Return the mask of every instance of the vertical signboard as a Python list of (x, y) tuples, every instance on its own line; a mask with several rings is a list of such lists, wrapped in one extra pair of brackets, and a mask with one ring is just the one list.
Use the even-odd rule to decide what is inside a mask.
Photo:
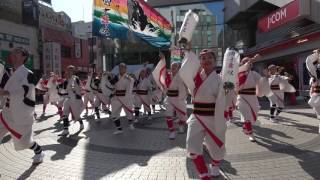
[(43, 44), (43, 68), (44, 74), (49, 74), (52, 70), (52, 43), (48, 42)]
[(53, 42), (52, 43), (52, 58), (53, 56), (52, 62), (53, 60), (52, 64), (53, 68), (52, 66), (52, 71), (56, 73), (54, 74), (57, 74), (61, 75), (61, 45), (57, 43)]
[(50, 72), (54, 72), (61, 75), (61, 45), (57, 43), (53, 42), (48, 42), (43, 44), (43, 68), (44, 74), (49, 74)]
[(74, 46), (75, 53), (75, 57), (76, 59), (80, 59), (82, 54), (81, 49), (81, 40), (79, 39), (75, 39), (74, 45), (75, 47)]

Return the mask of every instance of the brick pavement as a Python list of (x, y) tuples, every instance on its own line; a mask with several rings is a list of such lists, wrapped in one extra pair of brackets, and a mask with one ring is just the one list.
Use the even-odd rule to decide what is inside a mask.
[[(145, 119), (138, 123), (134, 131), (129, 130), (124, 119), (125, 132), (121, 135), (117, 136), (112, 135), (113, 123), (105, 117), (100, 124), (88, 117), (85, 123), (85, 129), (77, 134), (79, 124), (72, 124), (70, 130), (73, 135), (69, 138), (62, 138), (57, 136), (62, 130), (62, 125), (57, 122), (54, 107), (48, 106), (48, 116), (37, 121), (34, 126), (35, 138), (43, 147), (46, 153), (45, 162), (38, 166), (31, 166), (33, 153), (28, 150), (16, 152), (9, 142), (10, 138), (6, 137), (0, 147), (0, 169), (1, 179), (126, 179), (146, 179), (150, 180), (157, 179), (197, 179), (197, 174), (190, 160), (185, 157), (185, 135), (179, 135), (175, 141), (168, 141), (166, 125), (161, 113), (156, 115), (151, 123)], [(257, 143), (252, 143), (242, 134), (239, 121), (228, 126), (227, 139), (227, 156), (221, 167), (227, 179), (320, 179), (320, 175), (318, 171), (320, 164), (318, 160), (320, 156), (320, 138), (317, 133), (318, 122), (315, 118), (311, 110), (301, 107), (283, 114), (283, 119), (277, 123), (270, 123), (266, 118), (269, 111), (262, 110), (255, 130), (257, 137)], [(41, 111), (41, 106), (37, 106), (37, 111)]]

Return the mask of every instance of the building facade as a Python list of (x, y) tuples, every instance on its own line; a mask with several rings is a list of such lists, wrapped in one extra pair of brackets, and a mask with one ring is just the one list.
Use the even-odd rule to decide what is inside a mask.
[(198, 53), (203, 49), (213, 49), (217, 55), (218, 61), (218, 66), (222, 66), (223, 41), (219, 41), (219, 35), (222, 39), (223, 27), (223, 16), (219, 17), (218, 13), (222, 13), (223, 6), (223, 2), (218, 2), (221, 7), (220, 12), (214, 7), (215, 3), (211, 1), (190, 1), (168, 2), (148, 1), (158, 12), (171, 22), (172, 26), (173, 24), (174, 31), (173, 35), (175, 35), (174, 39), (172, 43), (176, 43), (178, 38), (179, 31), (182, 25), (185, 15), (188, 10), (191, 10), (196, 13), (199, 17), (199, 21), (193, 34), (192, 41), (192, 47), (195, 52)]
[(27, 67), (35, 71), (40, 70), (40, 58), (38, 52), (38, 38), (37, 24), (35, 23), (29, 24), (24, 21), (33, 22), (37, 22), (38, 17), (36, 13), (32, 14), (32, 18), (30, 15), (29, 10), (33, 10), (37, 8), (36, 6), (32, 7), (32, 5), (37, 5), (36, 1), (32, 0), (1, 0), (0, 3), (0, 59), (5, 60), (13, 49), (16, 47), (23, 47), (30, 52), (30, 57), (27, 63)]
[(227, 43), (243, 50), (244, 54), (250, 56), (259, 53), (263, 56), (260, 61), (255, 63), (254, 68), (260, 72), (269, 65), (272, 64), (283, 66), (288, 73), (293, 75), (295, 79), (291, 82), (302, 96), (307, 94), (305, 90), (309, 89), (309, 76), (305, 64), (306, 57), (315, 49), (320, 47), (320, 0), (291, 0), (274, 1), (270, 0), (260, 1), (254, 0), (250, 1), (226, 0), (225, 17), (226, 22), (228, 25), (228, 29), (226, 33)]
[(88, 72), (90, 68), (89, 57), (88, 40), (79, 38), (74, 36), (72, 32), (72, 25), (71, 20), (69, 16), (63, 12), (55, 12), (51, 7), (41, 4), (39, 6), (40, 11), (39, 20), (39, 41), (40, 45), (39, 50), (40, 56), (42, 59), (41, 64), (41, 68), (44, 74), (48, 74), (50, 71), (54, 71), (59, 74), (63, 74), (63, 73), (68, 65), (74, 65), (80, 73), (83, 72), (83, 73)]
[(94, 37), (92, 35), (92, 22), (88, 22), (81, 21), (77, 22), (73, 22), (72, 25), (72, 33), (74, 37), (84, 40), (88, 41), (88, 48), (87, 46), (89, 53), (89, 65), (90, 63), (93, 68), (94, 66), (97, 71), (105, 71), (106, 69), (106, 60), (107, 59), (103, 58), (103, 54), (101, 46), (102, 41), (100, 38)]

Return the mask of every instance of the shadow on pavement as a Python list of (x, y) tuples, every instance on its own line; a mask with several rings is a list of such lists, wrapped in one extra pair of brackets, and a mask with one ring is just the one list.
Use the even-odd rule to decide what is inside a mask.
[[(318, 133), (318, 128), (319, 127), (306, 124), (299, 123), (299, 121), (281, 116), (280, 117), (275, 124), (283, 125), (284, 126), (295, 127), (299, 130), (307, 133), (316, 134)], [(259, 115), (264, 117), (269, 118), (269, 116), (264, 114)], [(302, 112), (301, 115), (303, 115)]]
[[(79, 135), (77, 134), (73, 135), (69, 136), (71, 137), (60, 137), (57, 141), (61, 144), (46, 145), (42, 146), (45, 151), (49, 150), (57, 152), (51, 157), (52, 162), (53, 161), (57, 160), (61, 160), (65, 159), (66, 156), (71, 153), (72, 149), (76, 147), (77, 146), (79, 141), (82, 138), (77, 136)], [(69, 145), (65, 147), (61, 147), (62, 144), (67, 144)], [(70, 139), (71, 138), (74, 140), (70, 141)]]
[[(261, 127), (257, 127), (256, 130), (257, 140), (257, 144), (266, 148), (270, 151), (278, 153), (280, 153), (288, 155), (295, 157), (298, 161), (302, 169), (307, 173), (313, 178), (316, 179), (320, 179), (319, 166), (320, 153), (316, 152), (310, 150), (297, 148), (297, 147), (282, 141), (277, 140), (271, 136), (275, 135), (287, 138), (293, 138), (288, 136), (285, 133), (274, 130)], [(314, 142), (319, 145), (318, 140)]]
[[(111, 130), (115, 130), (114, 124), (112, 120), (108, 118), (101, 118), (101, 122), (97, 123), (93, 118), (87, 118), (88, 126), (87, 130), (83, 133), (86, 137), (86, 153), (84, 158), (83, 171), (83, 179), (100, 179), (111, 174), (114, 175), (116, 172), (120, 171), (125, 173), (125, 169), (131, 166), (138, 166), (135, 167), (138, 172), (140, 168), (149, 169), (148, 167), (150, 159), (160, 153), (165, 153), (175, 147), (185, 148), (185, 133), (182, 138), (181, 134), (174, 142), (169, 140), (163, 149), (146, 149), (143, 146), (138, 149), (128, 147), (124, 148), (110, 145), (108, 147), (108, 142), (104, 143), (105, 146), (95, 144), (93, 138), (97, 137), (92, 132)], [(118, 140), (118, 143), (125, 143), (131, 140), (130, 144), (135, 141), (145, 141), (145, 143), (157, 143), (157, 139), (149, 140), (147, 133), (142, 139), (140, 134), (136, 132), (141, 130), (154, 131), (158, 133), (163, 132), (167, 133), (167, 128), (163, 128), (160, 124), (165, 123), (164, 117), (153, 116), (156, 117), (150, 121), (146, 118), (141, 118), (137, 124), (135, 124), (136, 130), (132, 131), (128, 130), (128, 124), (126, 118), (121, 118), (121, 123), (124, 130), (123, 134), (117, 135), (108, 134), (108, 136), (113, 136), (113, 139)], [(186, 167), (193, 169), (192, 165)], [(104, 153), (98, 156), (97, 153)], [(153, 171), (147, 170), (148, 173)], [(142, 172), (142, 176), (146, 173)], [(169, 154), (169, 156), (175, 156), (170, 154)], [(69, 141), (73, 141), (71, 138)], [(136, 177), (135, 179), (140, 179)]]
[(55, 114), (51, 114), (53, 115), (46, 115), (42, 116), (42, 115), (36, 118), (36, 123), (38, 123), (48, 120), (48, 119), (53, 117), (57, 115)]
[(28, 179), (33, 172), (35, 171), (38, 166), (37, 165), (33, 165), (28, 169), (24, 172), (24, 173), (20, 175), (17, 179), (20, 180)]
[(61, 132), (63, 129), (63, 127), (60, 121), (58, 121), (54, 123), (54, 126), (39, 130), (34, 131), (34, 134), (37, 135), (41, 134), (43, 132), (51, 130), (54, 130), (53, 133)]

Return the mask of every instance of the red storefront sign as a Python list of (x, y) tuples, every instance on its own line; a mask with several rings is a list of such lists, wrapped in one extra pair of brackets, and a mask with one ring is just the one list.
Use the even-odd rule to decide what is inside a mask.
[(297, 38), (292, 39), (282, 42), (277, 43), (267, 47), (254, 51), (249, 52), (244, 56), (249, 56), (249, 57), (253, 56), (258, 53), (263, 56), (264, 55), (270, 54), (276, 52), (287, 49), (299, 46), (309, 42), (318, 41), (320, 40), (320, 32), (314, 32), (316, 33), (307, 34)]
[(300, 16), (299, 8), (300, 2), (300, 0), (294, 0), (294, 1), (279, 9), (264, 17), (258, 21), (258, 27), (261, 32), (267, 32), (280, 26), (290, 21), (295, 19)]

